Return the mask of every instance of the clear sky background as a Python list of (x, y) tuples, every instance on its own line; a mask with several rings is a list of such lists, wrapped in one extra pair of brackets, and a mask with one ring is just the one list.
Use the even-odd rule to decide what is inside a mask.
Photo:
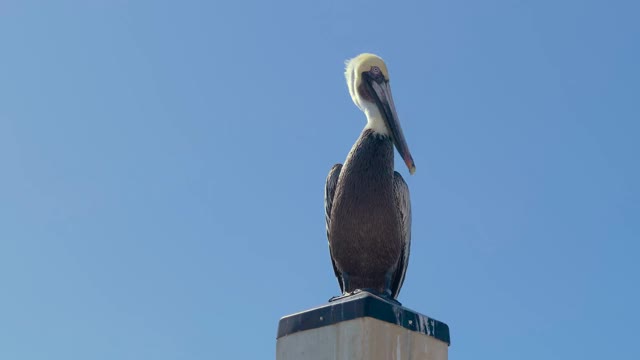
[(413, 247), (407, 277), (399, 299), (406, 306), (447, 323), (452, 331), (451, 359), (640, 359), (637, 343), (640, 314), (640, 168), (640, 30), (638, 1), (298, 1), (33, 1), (0, 0), (0, 359), (273, 359), (279, 317), (322, 304), (339, 291), (329, 260), (324, 226), (323, 187), (330, 166), (343, 161), (366, 121), (350, 100), (343, 75), (344, 60), (363, 52), (375, 52), (387, 60), (398, 114), (418, 169), (413, 177), (396, 161), (411, 190), (413, 209)]

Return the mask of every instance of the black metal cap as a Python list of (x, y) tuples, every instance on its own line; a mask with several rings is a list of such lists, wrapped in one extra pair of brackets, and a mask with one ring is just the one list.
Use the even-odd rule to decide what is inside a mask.
[(298, 332), (328, 326), (341, 322), (363, 317), (369, 317), (400, 326), (409, 330), (414, 331), (433, 337), (450, 345), (450, 337), (448, 325), (375, 295), (364, 291), (355, 295), (346, 297), (319, 307), (283, 317), (279, 322), (277, 339)]

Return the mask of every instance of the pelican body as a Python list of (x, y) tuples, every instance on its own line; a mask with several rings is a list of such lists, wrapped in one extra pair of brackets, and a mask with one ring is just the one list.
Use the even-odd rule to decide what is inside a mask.
[(352, 100), (366, 115), (367, 123), (343, 164), (334, 165), (328, 175), (325, 188), (325, 210), (327, 235), (333, 268), (343, 295), (347, 295), (357, 290), (366, 290), (396, 300), (404, 280), (409, 258), (411, 231), (411, 209), (408, 188), (401, 175), (394, 170), (394, 145), (405, 162), (411, 174), (415, 171), (415, 166), (399, 123), (390, 89), (388, 72), (384, 61), (374, 54), (361, 54), (347, 62), (345, 74)]

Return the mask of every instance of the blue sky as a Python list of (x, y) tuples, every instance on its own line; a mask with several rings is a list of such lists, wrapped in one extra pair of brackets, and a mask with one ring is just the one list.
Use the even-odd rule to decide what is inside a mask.
[(376, 52), (388, 62), (397, 111), (418, 169), (413, 177), (396, 161), (411, 190), (414, 223), (411, 261), (400, 299), (404, 305), (449, 324), (452, 338), (450, 356), (457, 359), (640, 358), (637, 346), (640, 215), (639, 123), (640, 57), (637, 1), (419, 1), (413, 2), (343, 1), (70, 1), (42, 2), (0, 0), (0, 359), (273, 359), (278, 318), (322, 303), (339, 291), (330, 263), (324, 229), (323, 186), (331, 165), (343, 161), (366, 121), (349, 98), (343, 75), (344, 60), (363, 52)]

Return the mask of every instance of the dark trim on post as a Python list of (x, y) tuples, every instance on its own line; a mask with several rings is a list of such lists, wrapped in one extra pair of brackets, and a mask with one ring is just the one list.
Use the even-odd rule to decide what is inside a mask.
[(369, 317), (400, 326), (412, 331), (418, 332), (435, 338), (450, 345), (450, 337), (449, 328), (447, 324), (431, 318), (367, 292), (361, 292), (355, 295), (346, 297), (319, 307), (283, 317), (279, 322), (277, 339), (298, 332), (331, 325), (341, 322), (363, 317)]

